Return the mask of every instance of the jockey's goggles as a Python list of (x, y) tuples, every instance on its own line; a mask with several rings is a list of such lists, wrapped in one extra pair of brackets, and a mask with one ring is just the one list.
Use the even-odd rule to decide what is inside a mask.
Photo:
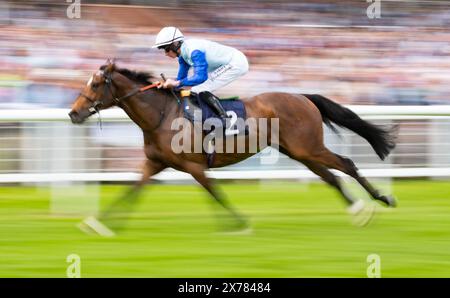
[(166, 53), (170, 51), (171, 47), (171, 44), (167, 45), (166, 45), (158, 47), (158, 49), (162, 50), (163, 49)]

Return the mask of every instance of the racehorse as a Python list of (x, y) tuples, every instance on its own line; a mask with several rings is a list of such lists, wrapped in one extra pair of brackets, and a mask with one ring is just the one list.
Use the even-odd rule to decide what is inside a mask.
[[(73, 104), (69, 115), (73, 124), (81, 124), (92, 115), (102, 110), (116, 106), (123, 109), (126, 113), (143, 131), (145, 159), (142, 177), (132, 188), (129, 193), (138, 194), (142, 187), (148, 182), (150, 177), (169, 167), (191, 174), (195, 180), (207, 190), (213, 198), (233, 216), (241, 226), (247, 226), (244, 218), (230, 206), (214, 187), (211, 180), (205, 175), (205, 171), (209, 166), (213, 168), (222, 167), (236, 163), (249, 157), (255, 153), (217, 153), (213, 165), (208, 164), (208, 158), (206, 153), (175, 153), (171, 147), (171, 140), (176, 132), (171, 129), (171, 124), (174, 119), (182, 117), (184, 112), (174, 97), (174, 93), (164, 89), (152, 88), (156, 86), (155, 79), (149, 73), (132, 71), (118, 68), (113, 61), (108, 60), (91, 78)], [(367, 140), (380, 159), (384, 159), (395, 146), (393, 130), (372, 124), (362, 119), (352, 111), (320, 95), (270, 92), (260, 94), (243, 100), (248, 118), (279, 118), (279, 130), (278, 143), (274, 144), (268, 135), (267, 146), (276, 145), (279, 151), (302, 163), (340, 193), (351, 210), (355, 213), (361, 210), (360, 200), (354, 199), (347, 194), (340, 181), (329, 169), (336, 169), (354, 178), (370, 195), (373, 199), (391, 207), (396, 205), (395, 199), (389, 195), (383, 195), (369, 183), (367, 179), (360, 175), (356, 166), (349, 158), (335, 154), (324, 146), (322, 122), (330, 126), (334, 124), (350, 130)], [(248, 132), (259, 134), (258, 130)]]

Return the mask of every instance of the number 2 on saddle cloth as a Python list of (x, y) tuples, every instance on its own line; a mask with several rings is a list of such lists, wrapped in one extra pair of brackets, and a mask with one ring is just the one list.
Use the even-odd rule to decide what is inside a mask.
[[(248, 135), (248, 129), (243, 124), (246, 119), (246, 112), (244, 103), (236, 97), (221, 99), (221, 103), (230, 118), (227, 119), (226, 128), (222, 123), (221, 127), (214, 127), (216, 123), (218, 124), (222, 122), (217, 114), (203, 101), (200, 98), (197, 94), (188, 90), (182, 90), (181, 92), (183, 111), (184, 109), (184, 117), (193, 122), (202, 120), (202, 127), (208, 127), (208, 129), (204, 129), (205, 135), (211, 134), (216, 129), (223, 129), (222, 134), (221, 135), (226, 137), (231, 136), (244, 135)], [(215, 138), (211, 138), (212, 142), (210, 141), (207, 152), (212, 152), (207, 154), (209, 168), (213, 165), (216, 151), (213, 148)], [(205, 121), (211, 121), (211, 125), (205, 125)]]

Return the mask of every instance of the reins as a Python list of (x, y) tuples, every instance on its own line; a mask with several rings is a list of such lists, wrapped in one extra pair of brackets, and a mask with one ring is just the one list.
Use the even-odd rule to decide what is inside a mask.
[[(139, 93), (144, 92), (150, 89), (157, 87), (160, 83), (158, 82), (140, 88), (132, 91), (119, 98), (113, 96), (114, 101), (118, 104), (119, 103), (123, 100), (135, 95)], [(112, 95), (112, 92), (111, 93)]]

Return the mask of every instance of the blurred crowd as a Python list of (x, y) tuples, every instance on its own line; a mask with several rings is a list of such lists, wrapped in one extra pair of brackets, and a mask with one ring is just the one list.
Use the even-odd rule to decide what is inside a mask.
[(268, 91), (282, 91), (300, 93), (319, 93), (343, 103), (360, 104), (450, 104), (450, 4), (446, 1), (424, 4), (413, 2), (381, 1), (381, 18), (370, 19), (365, 12), (371, 3), (364, 1), (301, 1), (292, 3), (267, 1), (250, 2), (184, 1), (163, 2), (131, 1), (82, 1), (80, 18), (69, 18), (66, 13), (70, 3), (62, 1), (41, 1), (37, 4), (19, 1), (0, 2), (0, 108), (68, 107), (92, 74), (109, 58), (115, 57), (119, 66), (136, 70), (149, 71), (155, 74), (165, 73), (168, 77), (177, 75), (177, 61), (166, 57), (162, 52), (150, 48), (158, 31), (166, 25), (178, 26), (188, 38), (206, 38), (236, 47), (246, 54), (250, 62), (250, 71), (243, 78), (220, 91), (219, 95), (249, 96)]

